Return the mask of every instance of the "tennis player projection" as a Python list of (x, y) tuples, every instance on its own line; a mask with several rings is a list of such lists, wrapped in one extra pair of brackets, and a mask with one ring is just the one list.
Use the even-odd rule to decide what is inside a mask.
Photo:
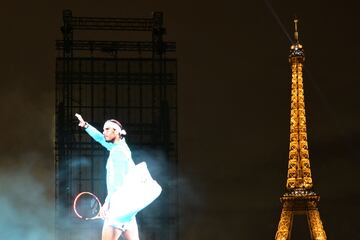
[[(135, 215), (155, 200), (161, 194), (162, 188), (151, 176), (145, 162), (135, 165), (131, 157), (131, 153), (123, 137), (126, 133), (119, 122), (115, 120), (109, 120), (105, 122), (103, 134), (95, 128), (83, 120), (80, 114), (75, 114), (79, 121), (79, 126), (83, 128), (94, 140), (98, 142), (110, 152), (106, 165), (107, 173), (106, 177), (107, 191), (107, 196), (103, 205), (95, 194), (88, 192), (82, 192), (78, 194), (74, 200), (73, 208), (76, 215), (80, 218), (86, 220), (97, 219), (102, 218), (110, 225), (121, 228), (128, 223), (135, 221)], [(111, 134), (119, 134), (120, 140), (115, 142), (111, 140)]]

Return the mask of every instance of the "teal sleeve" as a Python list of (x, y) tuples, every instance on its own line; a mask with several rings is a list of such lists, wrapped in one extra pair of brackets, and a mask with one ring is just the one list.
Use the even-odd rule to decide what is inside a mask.
[(113, 145), (113, 143), (107, 142), (106, 141), (102, 133), (99, 131), (94, 127), (89, 124), (88, 123), (88, 127), (84, 129), (92, 138), (103, 146), (108, 150), (110, 151), (112, 149)]

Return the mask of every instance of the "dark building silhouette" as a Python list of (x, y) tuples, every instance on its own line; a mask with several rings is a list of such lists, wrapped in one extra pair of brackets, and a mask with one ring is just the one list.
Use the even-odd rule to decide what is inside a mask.
[(79, 113), (90, 123), (101, 130), (105, 120), (112, 118), (120, 120), (128, 133), (126, 139), (132, 151), (135, 163), (146, 161), (153, 176), (163, 188), (163, 192), (157, 200), (138, 214), (140, 237), (147, 239), (160, 239), (167, 240), (178, 239), (178, 209), (177, 164), (178, 160), (177, 147), (177, 62), (175, 57), (176, 43), (162, 41), (166, 30), (163, 26), (163, 12), (154, 12), (150, 18), (120, 18), (74, 17), (70, 10), (64, 10), (62, 31), (63, 40), (56, 41), (57, 56), (56, 61), (56, 144), (55, 152), (56, 174), (56, 239), (100, 239), (102, 221), (84, 221), (76, 218), (72, 211), (73, 200), (77, 193), (87, 191), (95, 193), (103, 201), (106, 195), (105, 170), (107, 151), (89, 138), (85, 132), (78, 127), (74, 114)]

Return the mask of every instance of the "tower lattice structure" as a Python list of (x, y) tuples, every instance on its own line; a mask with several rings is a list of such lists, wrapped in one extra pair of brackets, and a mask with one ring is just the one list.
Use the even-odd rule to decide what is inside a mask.
[(291, 99), (290, 132), (290, 141), (287, 179), (286, 186), (287, 192), (280, 198), (282, 205), (282, 209), (277, 231), (275, 236), (275, 240), (287, 240), (291, 239), (291, 233), (294, 215), (306, 215), (310, 231), (311, 240), (323, 240), (327, 239), (319, 213), (318, 206), (320, 196), (313, 191), (313, 184), (310, 165), (307, 135), (304, 97), (303, 76), (303, 67), (305, 59), (304, 51), (302, 46), (299, 42), (297, 27), (298, 19), (294, 20), (295, 26), (294, 41), (291, 46), (289, 60), (292, 72)]

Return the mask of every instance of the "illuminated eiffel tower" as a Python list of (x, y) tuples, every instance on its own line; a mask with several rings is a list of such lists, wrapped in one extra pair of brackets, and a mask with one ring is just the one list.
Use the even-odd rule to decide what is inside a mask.
[(290, 240), (294, 215), (306, 215), (312, 240), (323, 240), (327, 239), (325, 231), (322, 224), (317, 206), (321, 196), (312, 191), (313, 185), (310, 166), (307, 137), (305, 110), (303, 82), (303, 66), (305, 59), (303, 48), (299, 41), (298, 36), (297, 25), (298, 19), (294, 20), (295, 26), (294, 41), (291, 46), (289, 60), (292, 72), (291, 101), (290, 130), (290, 138), (289, 155), (287, 179), (286, 185), (287, 191), (280, 199), (282, 204), (282, 210), (278, 227), (275, 237), (276, 240)]

